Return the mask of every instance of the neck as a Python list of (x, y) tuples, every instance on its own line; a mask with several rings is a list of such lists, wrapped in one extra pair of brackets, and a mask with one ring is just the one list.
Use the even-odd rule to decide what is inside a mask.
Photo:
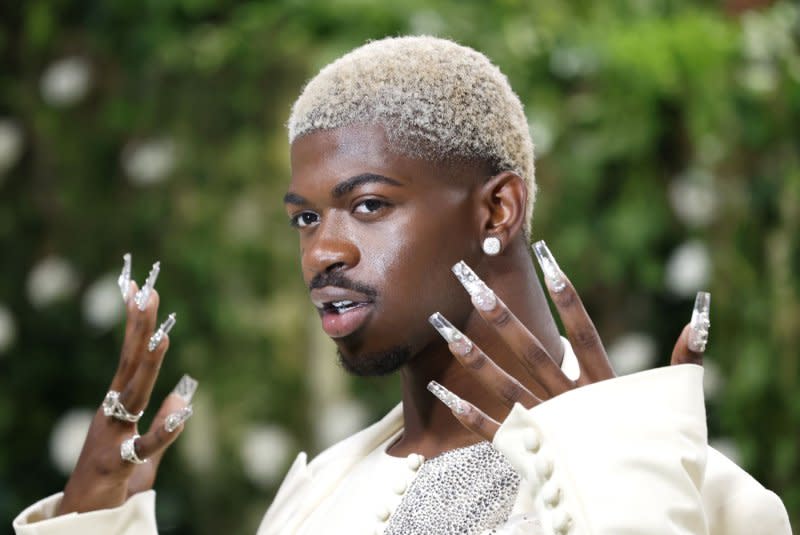
[[(473, 444), (481, 440), (458, 422), (449, 410), (427, 390), (427, 384), (433, 379), (478, 407), (497, 421), (503, 421), (509, 410), (465, 370), (452, 355), (443, 341), (438, 340), (418, 354), (401, 371), (403, 393), (404, 427), (402, 437), (388, 449), (390, 454), (400, 456), (418, 452), (428, 459), (444, 451)], [(484, 259), (482, 265), (472, 265), (477, 272), (539, 341), (560, 366), (563, 355), (563, 347), (557, 327), (524, 240), (521, 239), (501, 256)], [(468, 337), (502, 368), (538, 395), (542, 394), (525, 369), (478, 313), (472, 309), (464, 324), (459, 326)]]

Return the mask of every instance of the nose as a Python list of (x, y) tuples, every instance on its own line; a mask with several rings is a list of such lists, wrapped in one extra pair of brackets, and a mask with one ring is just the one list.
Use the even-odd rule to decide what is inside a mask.
[(359, 249), (355, 244), (345, 225), (330, 220), (321, 223), (305, 247), (302, 256), (303, 268), (306, 273), (312, 277), (320, 273), (349, 269), (358, 264), (360, 257)]

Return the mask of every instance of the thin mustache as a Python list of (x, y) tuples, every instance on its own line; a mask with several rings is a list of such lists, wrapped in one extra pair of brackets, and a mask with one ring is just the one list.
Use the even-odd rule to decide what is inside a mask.
[(373, 300), (377, 295), (377, 291), (373, 288), (369, 286), (352, 281), (339, 272), (331, 272), (319, 273), (313, 277), (309, 285), (309, 290), (321, 288), (328, 286), (337, 287), (356, 291), (363, 294)]

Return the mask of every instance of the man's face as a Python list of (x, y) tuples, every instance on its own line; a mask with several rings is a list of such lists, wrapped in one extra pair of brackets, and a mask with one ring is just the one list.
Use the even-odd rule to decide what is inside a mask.
[(458, 322), (469, 310), (467, 298), (449, 271), (458, 259), (475, 257), (479, 244), (472, 231), (476, 225), (472, 184), (477, 184), (475, 166), (457, 165), (444, 166), (398, 155), (391, 150), (381, 126), (357, 126), (317, 132), (297, 139), (291, 147), (292, 179), (285, 199), (287, 212), (299, 234), (303, 276), (321, 316), (323, 330), (337, 343), (343, 365), (351, 372), (363, 375), (385, 374), (394, 371), (430, 343), (437, 336), (426, 320), (437, 309)]

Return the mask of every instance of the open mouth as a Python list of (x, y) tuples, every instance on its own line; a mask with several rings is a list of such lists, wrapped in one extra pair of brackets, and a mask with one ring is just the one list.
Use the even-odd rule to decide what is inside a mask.
[(322, 309), (323, 313), (328, 312), (339, 314), (343, 314), (350, 311), (367, 305), (369, 302), (360, 302), (348, 300), (341, 300), (332, 302), (324, 303)]
[(319, 311), (324, 331), (333, 338), (341, 338), (352, 334), (365, 325), (374, 309), (372, 298), (364, 293), (341, 287), (326, 286), (322, 288), (316, 288), (310, 291), (312, 301)]

